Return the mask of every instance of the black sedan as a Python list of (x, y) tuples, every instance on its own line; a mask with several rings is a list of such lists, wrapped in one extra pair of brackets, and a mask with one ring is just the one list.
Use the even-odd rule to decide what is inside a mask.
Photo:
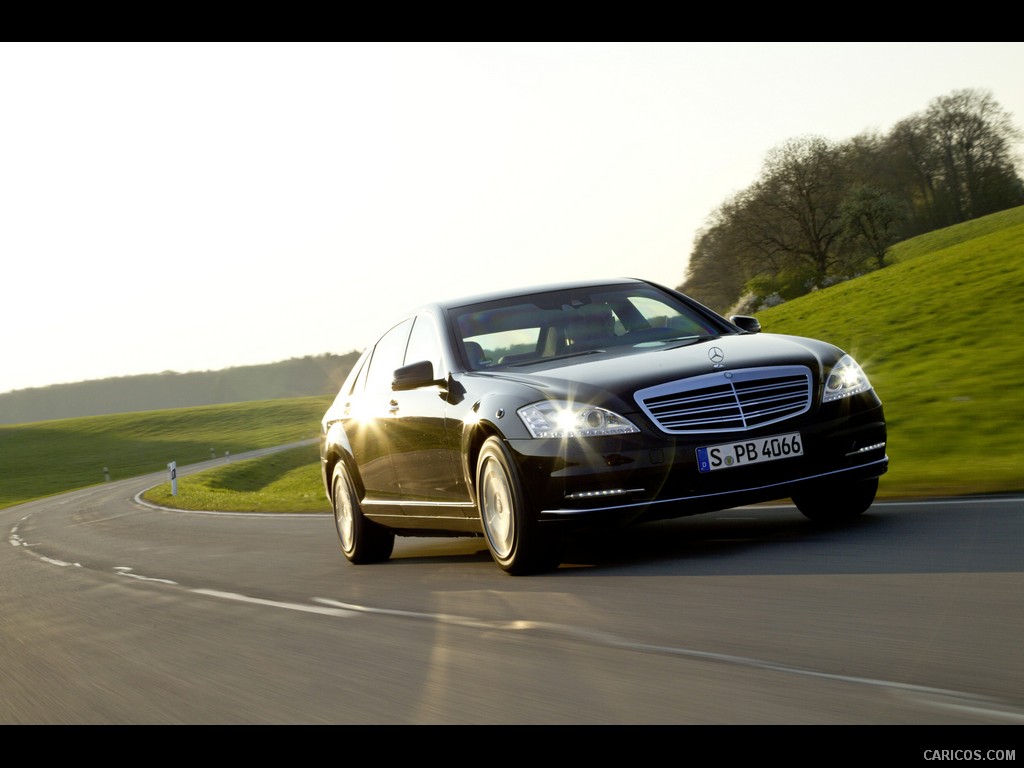
[(870, 507), (888, 463), (883, 407), (863, 370), (848, 353), (822, 340), (763, 333), (754, 317), (734, 316), (729, 321), (681, 293), (640, 279), (621, 279), (545, 286), (424, 305), (392, 326), (364, 351), (323, 419), (320, 441), (323, 477), (344, 555), (355, 564), (388, 560), (397, 536), (483, 536), (496, 563), (509, 574), (527, 574), (558, 567), (566, 538), (581, 529), (679, 517), (789, 497), (810, 520), (833, 522), (857, 516)]

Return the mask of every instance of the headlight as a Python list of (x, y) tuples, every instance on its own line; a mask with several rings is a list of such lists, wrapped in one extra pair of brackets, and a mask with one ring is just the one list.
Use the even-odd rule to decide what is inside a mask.
[(638, 428), (627, 419), (609, 410), (595, 406), (564, 401), (544, 401), (520, 408), (517, 412), (533, 438), (551, 438), (584, 437), (640, 432)]
[(825, 383), (823, 398), (823, 402), (829, 402), (845, 398), (872, 389), (871, 385), (865, 373), (852, 357), (845, 354), (832, 369)]

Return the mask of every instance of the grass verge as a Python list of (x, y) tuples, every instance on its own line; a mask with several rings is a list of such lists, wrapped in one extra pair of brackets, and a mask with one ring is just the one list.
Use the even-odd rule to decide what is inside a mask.
[(177, 495), (173, 495), (170, 480), (143, 493), (144, 500), (169, 508), (193, 510), (280, 513), (329, 513), (331, 509), (325, 495), (320, 476), (318, 446), (314, 443), (265, 456), (236, 462), (177, 479)]

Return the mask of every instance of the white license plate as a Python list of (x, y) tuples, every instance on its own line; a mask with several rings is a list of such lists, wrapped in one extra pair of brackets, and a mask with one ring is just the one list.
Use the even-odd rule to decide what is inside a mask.
[(752, 439), (698, 448), (696, 452), (700, 472), (708, 472), (804, 455), (800, 433), (786, 434)]

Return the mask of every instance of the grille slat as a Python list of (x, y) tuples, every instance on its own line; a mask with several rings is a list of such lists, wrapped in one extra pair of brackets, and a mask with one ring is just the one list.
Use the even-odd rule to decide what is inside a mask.
[(747, 430), (783, 421), (803, 414), (810, 409), (812, 378), (808, 369), (800, 365), (718, 372), (671, 382), (635, 392), (636, 402), (664, 432), (679, 434)]

